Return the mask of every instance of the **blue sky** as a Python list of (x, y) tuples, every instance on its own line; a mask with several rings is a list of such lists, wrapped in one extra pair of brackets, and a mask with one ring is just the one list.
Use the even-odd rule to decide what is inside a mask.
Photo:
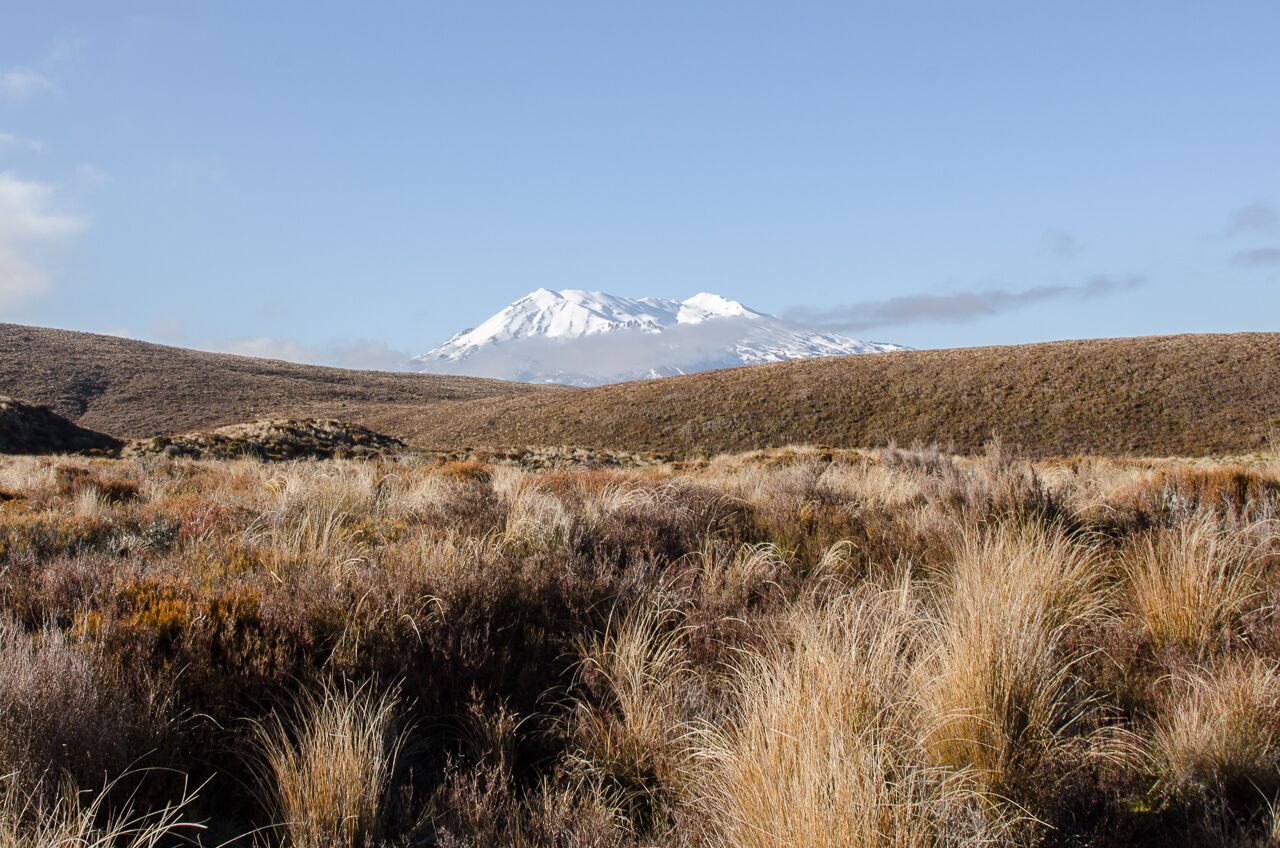
[(367, 366), (425, 350), (538, 286), (678, 298), (705, 289), (863, 337), (927, 347), (1178, 332), (1280, 329), (1280, 6), (1274, 2), (918, 4), (852, 3), (78, 3), (8, 3), (0, 31), (0, 320), (117, 333), (168, 343)]

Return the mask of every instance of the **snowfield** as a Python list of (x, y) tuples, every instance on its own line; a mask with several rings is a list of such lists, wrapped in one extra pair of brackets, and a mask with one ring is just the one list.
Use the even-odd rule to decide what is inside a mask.
[(541, 288), (512, 303), (475, 328), (457, 334), (435, 348), (411, 360), (408, 367), (421, 372), (490, 377), (521, 381), (589, 386), (785, 360), (903, 350), (902, 346), (861, 340), (809, 329), (715, 294), (700, 293), (681, 301), (649, 297), (636, 299), (574, 289), (557, 292)]

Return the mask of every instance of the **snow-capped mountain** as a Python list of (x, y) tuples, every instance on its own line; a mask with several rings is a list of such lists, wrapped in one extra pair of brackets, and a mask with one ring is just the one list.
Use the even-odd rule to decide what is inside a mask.
[(784, 360), (902, 350), (902, 346), (858, 340), (802, 327), (714, 294), (700, 293), (682, 301), (647, 297), (634, 299), (574, 289), (557, 292), (541, 288), (517, 300), (475, 328), (459, 333), (408, 363), (412, 369), (425, 372), (494, 377), (531, 382), (553, 382), (584, 386)]

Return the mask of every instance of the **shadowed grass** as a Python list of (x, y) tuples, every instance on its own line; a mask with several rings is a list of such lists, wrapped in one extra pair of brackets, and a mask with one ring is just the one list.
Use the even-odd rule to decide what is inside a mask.
[(196, 796), (185, 791), (177, 801), (137, 813), (130, 802), (110, 810), (105, 803), (119, 782), (137, 777), (138, 773), (126, 773), (94, 793), (80, 791), (71, 783), (65, 783), (58, 798), (46, 801), (23, 791), (12, 777), (0, 776), (0, 844), (7, 848), (156, 848), (193, 837), (203, 826), (186, 818), (184, 812)]

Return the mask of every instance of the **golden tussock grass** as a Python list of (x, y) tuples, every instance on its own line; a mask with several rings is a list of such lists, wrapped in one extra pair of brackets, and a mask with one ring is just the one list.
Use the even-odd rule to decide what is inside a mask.
[(1275, 539), (1275, 528), (1271, 522), (1242, 526), (1225, 526), (1213, 514), (1199, 511), (1170, 528), (1157, 530), (1134, 542), (1125, 554), (1131, 609), (1146, 635), (1159, 646), (1176, 646), (1201, 655), (1216, 641), (1228, 637), (1246, 606), (1260, 597), (1260, 561)]
[(319, 691), (300, 694), (290, 713), (274, 715), (255, 726), (256, 768), (288, 845), (297, 848), (356, 848), (376, 842), (382, 835), (385, 796), (403, 744), (403, 736), (395, 729), (397, 699), (393, 692), (377, 694), (371, 686), (344, 689), (328, 685)]
[(764, 651), (745, 656), (735, 670), (727, 725), (708, 731), (700, 755), (703, 770), (695, 786), (695, 805), (714, 819), (725, 845), (743, 848), (776, 848), (783, 846), (911, 846), (995, 844), (1006, 824), (985, 802), (966, 773), (933, 764), (920, 742), (926, 716), (911, 673), (922, 651), (921, 610), (907, 587), (895, 592), (861, 591), (818, 606), (801, 605), (789, 613), (781, 631)]
[(125, 773), (95, 792), (84, 792), (71, 783), (64, 784), (55, 798), (42, 798), (24, 791), (12, 777), (0, 776), (0, 844), (8, 848), (155, 848), (193, 840), (204, 827), (199, 823), (189, 820), (184, 814), (195, 796), (184, 791), (177, 801), (137, 812), (128, 798), (122, 807), (108, 809), (105, 803), (119, 784), (143, 774)]
[[(694, 846), (1158, 845), (1181, 839), (1253, 846), (1272, 832), (1280, 792), (1277, 709), (1280, 622), (1269, 605), (1280, 593), (1280, 536), (1272, 520), (1274, 460), (1205, 461), (1078, 458), (1033, 463), (994, 445), (976, 458), (926, 448), (845, 451), (805, 446), (645, 468), (575, 469), (470, 460), (451, 465), (419, 457), (279, 462), (158, 457), (0, 459), (0, 760), (11, 791), (11, 843), (34, 848), (35, 809), (67, 821), (91, 807), (93, 828), (144, 817), (209, 823), (208, 845), (242, 834), (294, 846)], [(1200, 501), (1169, 495), (1194, 478)], [(133, 768), (151, 769), (146, 780), (109, 781)]]
[(1008, 792), (1016, 778), (1035, 773), (1043, 760), (1052, 757), (1086, 706), (1074, 687), (1074, 667), (1081, 657), (1067, 651), (1071, 631), (1096, 621), (1104, 606), (1103, 566), (1092, 545), (1071, 540), (1058, 528), (1041, 529), (1023, 526), (967, 533), (959, 544), (951, 572), (942, 578), (929, 659), (924, 665), (923, 697), (932, 720), (926, 745), (941, 764), (972, 769), (992, 792)]
[(1208, 669), (1183, 672), (1169, 681), (1170, 692), (1151, 734), (1151, 758), (1160, 777), (1162, 791), (1173, 794), (1202, 794), (1208, 792), (1249, 799), (1258, 804), (1271, 803), (1280, 787), (1280, 670), (1275, 663), (1255, 658), (1247, 660), (1228, 660)]

